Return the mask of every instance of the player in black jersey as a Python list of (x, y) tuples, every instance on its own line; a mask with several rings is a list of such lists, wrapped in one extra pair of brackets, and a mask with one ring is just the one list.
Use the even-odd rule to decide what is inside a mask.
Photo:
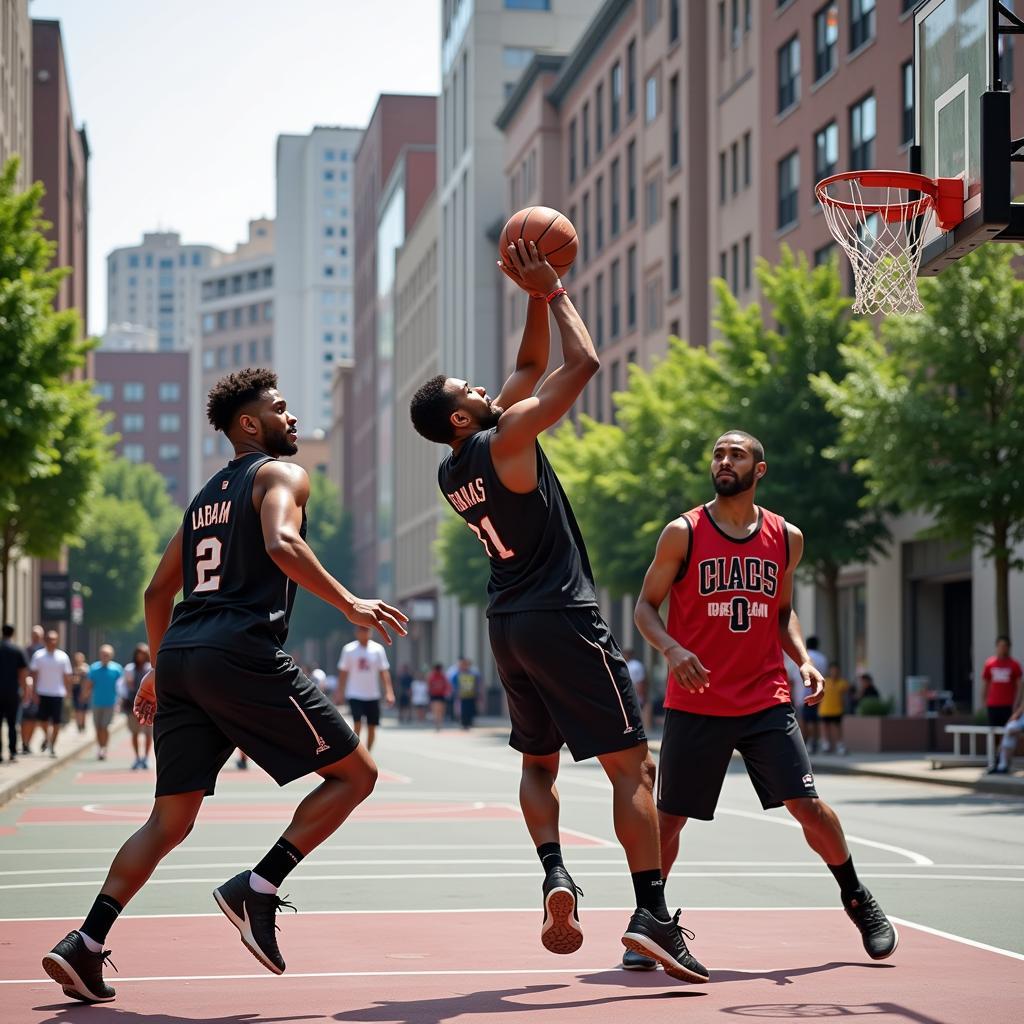
[[(590, 336), (551, 266), (521, 240), (509, 249), (504, 271), (530, 294), (526, 325), (514, 371), (496, 398), (460, 379), (438, 376), (426, 382), (411, 400), (411, 417), (416, 430), (427, 439), (452, 447), (438, 469), (439, 485), (447, 500), (485, 547), (490, 560), (488, 619), (491, 647), (507, 697), (512, 724), (510, 745), (523, 754), (519, 804), (544, 868), (542, 942), (553, 953), (572, 953), (583, 940), (578, 914), (578, 890), (564, 867), (559, 840), (559, 800), (556, 783), (563, 742), (576, 760), (597, 757), (612, 783), (615, 831), (627, 854), (637, 906), (623, 942), (640, 937), (674, 977), (706, 982), (708, 973), (688, 952), (677, 917), (670, 917), (664, 897), (657, 814), (653, 799), (654, 764), (648, 750), (636, 694), (620, 651), (598, 611), (595, 587), (585, 545), (568, 500), (536, 438), (568, 412), (600, 364)], [(549, 309), (560, 331), (563, 361), (534, 392), (547, 370), (550, 342)]]
[[(304, 541), (309, 480), (303, 468), (277, 459), (297, 452), (295, 420), (277, 389), (277, 375), (265, 369), (246, 369), (221, 379), (210, 392), (207, 411), (211, 424), (230, 438), (236, 457), (210, 478), (189, 505), (180, 528), (169, 543), (145, 595), (146, 626), (155, 666), (140, 685), (134, 711), (143, 724), (154, 723), (157, 770), (155, 802), (149, 820), (122, 846), (85, 921), (43, 958), (43, 968), (70, 996), (88, 1002), (110, 1001), (116, 993), (103, 980), (104, 940), (117, 917), (162, 859), (190, 833), (205, 796), (213, 793), (217, 774), (237, 746), (282, 785), (314, 771), (324, 779), (299, 805), (284, 835), (253, 869), (243, 871), (213, 891), (218, 906), (239, 931), (244, 944), (263, 965), (278, 975), (286, 969), (275, 938), (275, 914), (284, 904), (276, 889), (303, 857), (332, 834), (375, 786), (377, 767), (334, 706), (283, 650), (297, 584), (333, 605), (353, 623), (374, 628), (390, 644), (389, 628), (404, 635), (405, 614), (383, 602), (356, 598), (325, 570)], [(171, 611), (178, 591), (185, 597)]]

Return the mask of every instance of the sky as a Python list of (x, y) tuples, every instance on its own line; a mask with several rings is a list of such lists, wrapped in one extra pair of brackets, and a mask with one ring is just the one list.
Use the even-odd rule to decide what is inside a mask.
[(144, 232), (160, 229), (180, 231), (183, 242), (212, 244), (229, 250), (245, 238), (249, 219), (275, 213), (275, 141), (280, 133), (306, 133), (316, 124), (365, 126), (380, 92), (438, 93), (440, 82), (440, 0), (30, 0), (30, 17), (60, 20), (76, 124), (86, 126), (90, 147), (89, 332), (99, 335), (106, 327), (106, 254), (115, 247), (140, 243)]

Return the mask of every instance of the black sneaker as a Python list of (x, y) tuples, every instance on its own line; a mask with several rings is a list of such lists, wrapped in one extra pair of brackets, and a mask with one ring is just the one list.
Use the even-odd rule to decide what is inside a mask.
[(701, 984), (709, 980), (709, 971), (688, 952), (684, 936), (692, 941), (695, 935), (679, 925), (681, 910), (677, 910), (670, 921), (661, 921), (646, 909), (638, 908), (633, 915), (626, 932), (622, 938), (623, 945), (642, 956), (652, 958), (661, 964), (667, 974), (675, 978)]
[(645, 955), (635, 952), (631, 949), (627, 948), (623, 955), (621, 963), (622, 968), (626, 970), (637, 971), (654, 971), (657, 967), (657, 961)]
[(867, 889), (861, 888), (855, 896), (848, 901), (844, 901), (844, 909), (861, 933), (865, 951), (874, 960), (886, 959), (895, 952), (898, 942), (898, 933), (874, 898)]
[(279, 975), (284, 973), (286, 966), (277, 944), (275, 915), (280, 908), (285, 907), (295, 910), (294, 906), (274, 894), (265, 894), (254, 891), (249, 884), (250, 870), (244, 870), (213, 891), (214, 898), (223, 913), (239, 931), (243, 943), (257, 959), (270, 971)]
[(89, 950), (79, 931), (72, 931), (42, 958), (42, 967), (48, 976), (62, 986), (65, 994), (79, 1000), (90, 1003), (112, 1001), (115, 997), (115, 990), (105, 983), (102, 973), (104, 963), (109, 961), (109, 951), (94, 953)]
[(1004, 775), (1009, 774), (1009, 768), (1005, 766), (1000, 766), (997, 764), (987, 770), (985, 774), (992, 775)]
[(552, 953), (569, 954), (576, 952), (583, 944), (583, 935), (578, 914), (577, 897), (582, 894), (564, 868), (556, 867), (547, 874), (543, 886), (544, 912), (541, 935), (542, 945)]

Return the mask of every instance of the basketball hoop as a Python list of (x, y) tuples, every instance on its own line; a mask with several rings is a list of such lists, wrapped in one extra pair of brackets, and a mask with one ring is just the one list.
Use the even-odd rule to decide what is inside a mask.
[(916, 285), (923, 248), (934, 223), (948, 231), (963, 220), (964, 186), (960, 178), (933, 179), (912, 172), (864, 170), (839, 173), (820, 181), (814, 189), (831, 232), (852, 262), (855, 286), (854, 312), (868, 314), (908, 313), (923, 309)]

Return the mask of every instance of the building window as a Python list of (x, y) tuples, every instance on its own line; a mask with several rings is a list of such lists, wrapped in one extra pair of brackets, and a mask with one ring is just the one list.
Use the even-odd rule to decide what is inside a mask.
[(750, 188), (752, 171), (751, 162), (751, 133), (747, 130), (742, 138), (743, 189)]
[(838, 125), (834, 120), (817, 132), (814, 138), (815, 181), (819, 181), (835, 173), (838, 165)]
[(134, 463), (141, 463), (145, 461), (145, 450), (143, 445), (133, 443), (123, 444), (122, 451), (123, 457), (128, 461)]
[(616, 157), (611, 163), (610, 168), (610, 230), (612, 238), (618, 237), (621, 225), (620, 208), (620, 191), (621, 187), (620, 158)]
[(605, 294), (604, 281), (604, 273), (598, 273), (596, 279), (594, 292), (596, 308), (595, 322), (596, 326), (595, 337), (595, 344), (598, 349), (602, 348), (604, 343), (604, 298)]
[(511, 10), (550, 11), (550, 0), (504, 0), (504, 9)]
[(603, 83), (598, 83), (595, 93), (595, 150), (598, 155), (603, 151), (604, 139), (604, 88)]
[(622, 63), (617, 61), (613, 66), (610, 73), (610, 130), (612, 137), (619, 131), (621, 120), (621, 103), (623, 90), (622, 71)]
[(636, 111), (636, 78), (637, 74), (636, 57), (636, 40), (632, 39), (627, 46), (626, 91), (626, 107), (627, 117), (632, 117)]
[(617, 259), (611, 263), (610, 274), (610, 332), (612, 340), (619, 337), (621, 329), (620, 302), (621, 280), (621, 261)]
[(874, 164), (874, 143), (876, 135), (876, 98), (871, 94), (850, 108), (850, 170), (870, 169)]
[(798, 216), (799, 164), (799, 151), (795, 150), (778, 162), (778, 217), (777, 226), (780, 230), (796, 223)]
[(143, 382), (125, 382), (122, 386), (122, 397), (125, 402), (141, 402), (145, 400), (145, 388)]
[(627, 148), (627, 184), (626, 188), (627, 198), (627, 223), (633, 223), (636, 219), (636, 209), (637, 203), (636, 199), (637, 187), (636, 143), (635, 139), (630, 141)]
[(735, 196), (739, 190), (739, 146), (738, 142), (733, 142), (730, 147), (732, 194)]
[(673, 198), (669, 205), (669, 294), (673, 295), (679, 291), (681, 287), (680, 210), (678, 198)]
[(644, 0), (644, 30), (647, 34), (653, 29), (660, 17), (661, 0)]
[(569, 181), (570, 185), (575, 183), (577, 175), (577, 123), (574, 117), (569, 125), (569, 154), (568, 158), (569, 170)]
[(656, 119), (658, 112), (658, 97), (657, 78), (656, 74), (652, 74), (647, 78), (645, 88), (645, 119), (647, 123), (651, 123)]
[(830, 242), (820, 248), (815, 250), (813, 254), (813, 262), (815, 267), (821, 266), (828, 263), (831, 259), (835, 246), (835, 242)]
[(875, 0), (850, 0), (850, 51), (853, 52), (871, 40), (875, 34)]
[(901, 69), (903, 101), (902, 112), (902, 129), (901, 142), (906, 145), (913, 141), (914, 133), (914, 98), (913, 61), (908, 61), (903, 64)]
[(159, 459), (165, 461), (177, 461), (180, 457), (180, 446), (176, 444), (161, 444), (158, 449)]
[(589, 261), (590, 251), (589, 241), (590, 237), (589, 227), (590, 223), (590, 197), (589, 192), (583, 194), (582, 205), (582, 223), (583, 227), (582, 242), (582, 256), (584, 265)]
[(725, 149), (719, 152), (719, 201), (721, 206), (726, 202), (728, 193), (727, 184), (727, 155)]
[(752, 237), (748, 233), (743, 240), (743, 285), (744, 291), (749, 291), (752, 286)]
[(645, 227), (650, 228), (660, 220), (661, 212), (661, 175), (656, 175), (647, 181), (645, 185)]
[(670, 80), (669, 97), (669, 167), (678, 167), (681, 158), (680, 131), (679, 75), (675, 74)]
[(215, 369), (215, 354), (213, 350), (205, 350), (202, 355), (202, 368), (205, 370), (210, 370)]
[(799, 37), (795, 35), (779, 48), (777, 55), (778, 87), (777, 112), (781, 113), (787, 110), (799, 100), (800, 50)]
[(122, 415), (122, 433), (137, 433), (144, 431), (145, 421), (144, 415), (139, 413), (131, 413)]
[(669, 0), (669, 45), (676, 43), (680, 37), (680, 0)]
[(649, 333), (660, 327), (663, 321), (662, 281), (660, 277), (656, 277), (646, 283), (646, 329)]
[(203, 438), (202, 448), (204, 456), (213, 456), (216, 451), (216, 438), (207, 436)]
[(596, 180), (595, 189), (595, 230), (596, 252), (601, 253), (604, 243), (604, 181), (603, 176), (598, 176)]
[(829, 3), (815, 14), (814, 23), (815, 51), (815, 81), (819, 80), (834, 70), (836, 65), (836, 49), (839, 31), (838, 26), (838, 4)]
[(589, 100), (583, 103), (582, 112), (582, 165), (584, 170), (588, 169), (590, 162), (590, 107)]
[(159, 417), (159, 431), (166, 433), (175, 433), (181, 430), (181, 419), (179, 414), (175, 413), (162, 413)]
[(736, 242), (731, 247), (732, 275), (733, 291), (738, 293), (739, 289), (739, 246)]
[(181, 396), (181, 388), (179, 382), (161, 382), (158, 388), (159, 400), (166, 402), (179, 401)]
[(631, 330), (636, 327), (637, 307), (637, 246), (631, 246), (627, 253), (627, 277), (626, 286), (627, 290), (626, 311), (626, 317), (627, 329)]
[(112, 401), (114, 393), (113, 383), (96, 381), (93, 385), (93, 393), (102, 401)]
[(530, 63), (534, 55), (533, 49), (524, 47), (520, 47), (504, 46), (502, 54), (502, 59), (505, 67), (514, 70), (521, 70), (527, 67)]

